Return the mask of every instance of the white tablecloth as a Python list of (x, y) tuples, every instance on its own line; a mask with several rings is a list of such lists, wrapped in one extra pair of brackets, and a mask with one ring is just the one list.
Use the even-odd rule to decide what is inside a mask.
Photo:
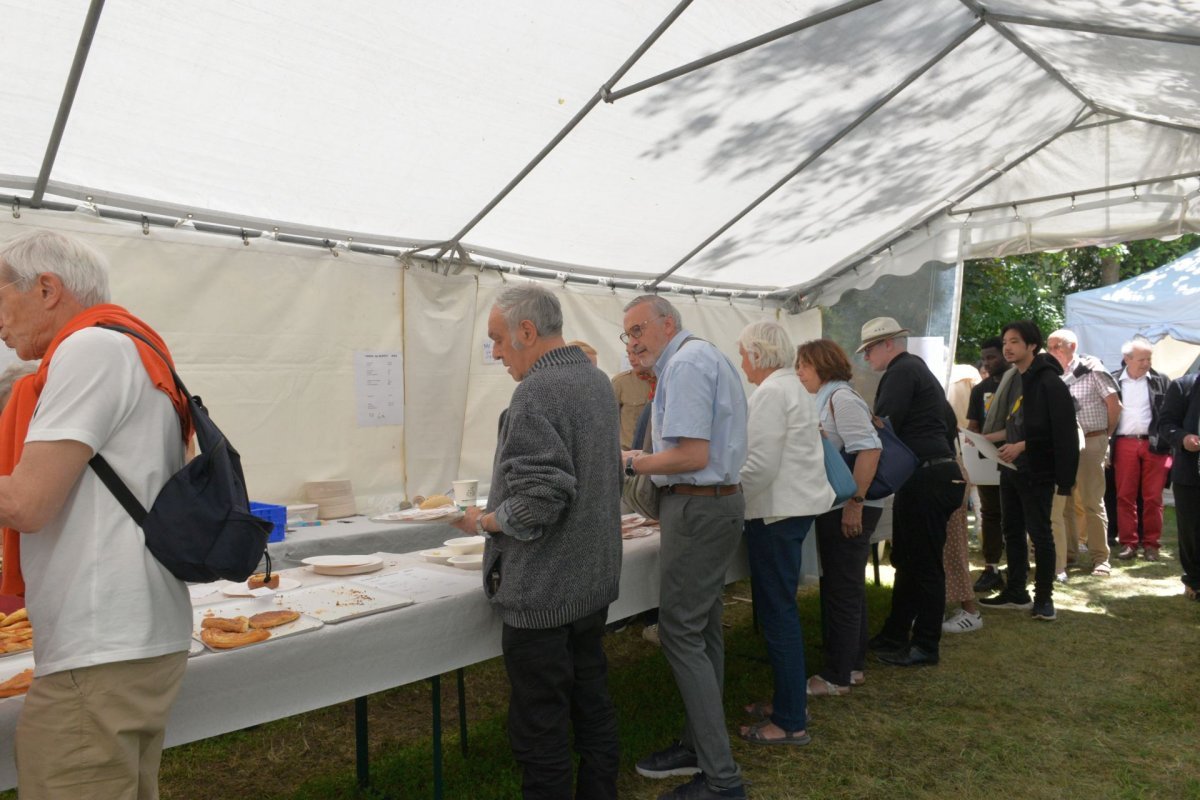
[(311, 556), (334, 554), (362, 555), (379, 552), (404, 553), (441, 546), (445, 540), (464, 535), (450, 524), (438, 522), (424, 523), (373, 522), (363, 516), (355, 516), (341, 520), (329, 520), (318, 526), (289, 529), (283, 541), (269, 544), (268, 549), (272, 560), (294, 565)]
[[(332, 625), (310, 633), (223, 653), (204, 652), (190, 659), (179, 697), (172, 710), (166, 737), (167, 746), (194, 741), (327, 706), (444, 673), (500, 655), (501, 622), (483, 594), (481, 583), (451, 596)], [(659, 536), (625, 541), (619, 599), (610, 606), (610, 619), (620, 619), (657, 606)], [(0, 699), (0, 790), (16, 786), (12, 747), (16, 721), (24, 698)], [(387, 572), (419, 565), (457, 575), (455, 568), (426, 564), (413, 554), (382, 554)], [(743, 546), (731, 566), (726, 580), (735, 581), (749, 574)], [(300, 568), (283, 573), (307, 583), (333, 580)], [(218, 595), (199, 599), (197, 605), (223, 599)]]

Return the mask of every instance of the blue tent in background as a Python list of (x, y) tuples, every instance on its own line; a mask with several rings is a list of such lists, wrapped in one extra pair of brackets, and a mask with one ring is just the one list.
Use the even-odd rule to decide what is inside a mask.
[(1065, 301), (1066, 327), (1075, 332), (1079, 339), (1079, 351), (1100, 357), (1111, 370), (1120, 366), (1122, 344), (1138, 334), (1153, 342), (1166, 341), (1155, 349), (1155, 367), (1174, 378), (1186, 371), (1200, 354), (1200, 248), (1159, 268), (1116, 284), (1069, 295)]

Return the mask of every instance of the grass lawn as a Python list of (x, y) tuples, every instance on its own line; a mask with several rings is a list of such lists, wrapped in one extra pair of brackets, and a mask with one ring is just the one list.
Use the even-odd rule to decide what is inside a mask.
[[(807, 798), (966, 798), (1032, 800), (1056, 798), (1200, 798), (1200, 669), (1200, 604), (1183, 599), (1174, 552), (1174, 509), (1169, 509), (1161, 562), (1114, 562), (1114, 576), (1104, 579), (1073, 572), (1069, 585), (1056, 588), (1057, 622), (1033, 622), (1025, 612), (986, 609), (982, 631), (943, 638), (941, 665), (912, 671), (869, 663), (866, 685), (841, 698), (815, 698), (810, 705), (812, 744), (805, 748), (756, 746), (733, 740), (753, 798), (780, 800)], [(236, 798), (423, 798), (432, 796), (429, 683), (422, 683), (371, 696), (372, 790), (359, 794), (355, 789), (352, 704), (344, 704), (166, 751), (161, 776), (163, 798), (198, 800)], [(683, 720), (680, 702), (661, 651), (641, 639), (636, 625), (608, 639), (612, 689), (621, 719), (623, 798), (653, 798), (675, 784), (637, 777), (633, 762), (675, 737)], [(456, 695), (452, 678), (443, 681), (446, 798), (518, 798), (519, 780), (505, 737), (506, 684), (501, 663), (495, 659), (467, 670), (470, 756), (463, 758), (458, 747)], [(753, 630), (746, 583), (728, 589), (726, 711), (731, 732), (745, 720), (739, 708), (748, 701), (769, 699), (771, 681), (762, 640)], [(819, 608), (816, 587), (806, 587), (797, 600), (805, 628), (811, 672), (819, 667)], [(868, 591), (873, 631), (889, 608), (887, 585)]]

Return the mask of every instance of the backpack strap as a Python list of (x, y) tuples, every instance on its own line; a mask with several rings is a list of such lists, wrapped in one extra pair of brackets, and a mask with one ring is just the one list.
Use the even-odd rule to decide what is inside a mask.
[(91, 467), (100, 479), (130, 515), (138, 526), (142, 526), (147, 514), (146, 510), (99, 452), (97, 452), (88, 462)]

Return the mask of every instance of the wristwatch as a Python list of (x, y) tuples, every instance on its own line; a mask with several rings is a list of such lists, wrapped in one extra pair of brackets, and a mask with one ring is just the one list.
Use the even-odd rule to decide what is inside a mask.
[(633, 465), (634, 457), (631, 456), (626, 459), (624, 471), (625, 475), (629, 477), (634, 477), (638, 474), (634, 469)]
[(477, 535), (488, 537), (490, 533), (484, 528), (483, 521), (486, 513), (478, 515), (475, 525)]
[(855, 495), (850, 498), (850, 501), (856, 503), (865, 503), (865, 497), (860, 495)]

